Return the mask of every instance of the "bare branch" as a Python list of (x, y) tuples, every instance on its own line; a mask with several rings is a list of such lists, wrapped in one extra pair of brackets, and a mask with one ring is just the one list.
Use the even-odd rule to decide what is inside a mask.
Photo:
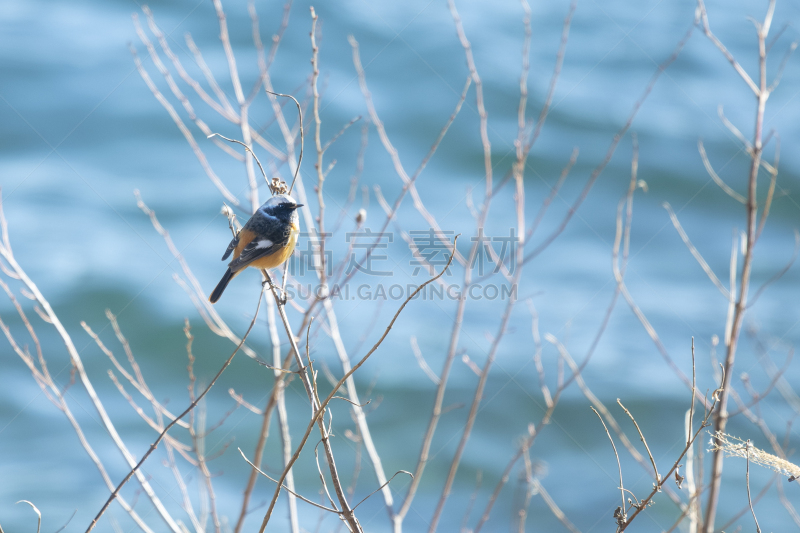
[(38, 519), (37, 526), (37, 532), (35, 533), (40, 533), (41, 527), (41, 513), (37, 507), (31, 502), (27, 500), (21, 500), (16, 502), (16, 504), (23, 503), (25, 503), (29, 505), (34, 511), (37, 515)]
[[(292, 490), (284, 484), (282, 487), (288, 492), (298, 498), (320, 509), (337, 514), (342, 514), (341, 511), (326, 507), (306, 498)], [(257, 472), (271, 481), (278, 483), (278, 481), (264, 472), (248, 459), (247, 458), (241, 448), (237, 448), (244, 460)]]
[(783, 269), (782, 269), (776, 273), (760, 287), (758, 289), (748, 304), (748, 307), (753, 306), (765, 289), (770, 285), (781, 278), (793, 265), (797, 258), (800, 251), (800, 233), (795, 229), (795, 245), (792, 256)]
[(167, 425), (156, 440), (151, 444), (148, 450), (141, 459), (135, 466), (117, 486), (96, 516), (90, 524), (86, 531), (88, 533), (93, 529), (110, 504), (117, 496), (122, 487), (128, 482), (133, 475), (137, 473), (144, 462), (157, 447), (158, 445), (172, 427), (187, 414), (192, 411), (213, 386), (224, 371), (230, 364), (235, 355), (243, 345), (245, 341), (256, 321), (260, 307), (264, 290), (264, 286), (262, 285), (257, 307), (253, 318), (244, 336), (235, 349), (209, 384), (197, 398), (174, 420)]
[(699, 20), (701, 28), (704, 33), (720, 51), (731, 64), (736, 71), (757, 97), (760, 93), (760, 89), (727, 49), (721, 41), (711, 32), (708, 21), (708, 17), (705, 5), (703, 0), (698, 0), (698, 10)]
[(431, 380), (434, 384), (438, 385), (440, 381), (439, 377), (435, 374), (425, 360), (418, 345), (417, 340), (415, 336), (411, 336), (410, 341), (411, 347), (418, 364), (423, 371)]
[(238, 404), (252, 412), (257, 415), (263, 415), (264, 411), (255, 406), (248, 402), (244, 399), (243, 395), (237, 394), (233, 388), (229, 388), (228, 392), (231, 397)]
[(386, 486), (398, 475), (402, 473), (407, 475), (413, 478), (413, 473), (403, 470), (395, 472), (393, 476), (382, 485), (380, 486), (365, 497), (357, 504), (353, 507), (353, 511), (354, 510), (363, 503), (370, 497), (376, 493), (381, 490)]
[(783, 72), (787, 63), (791, 56), (797, 48), (798, 43), (796, 41), (791, 43), (784, 56), (782, 59), (775, 77), (773, 81), (768, 88), (768, 92), (772, 93), (776, 89), (779, 84), (782, 77)]
[[(406, 193), (410, 192), (413, 199), (414, 206), (435, 231), (437, 235), (443, 234), (437, 221), (430, 214), (424, 206), (415, 187), (415, 182), (434, 153), (460, 111), (469, 88), (473, 80), (471, 76), (467, 77), (461, 96), (453, 112), (434, 143), (412, 176), (408, 175), (399, 157), (399, 153), (389, 138), (383, 122), (378, 115), (369, 90), (366, 83), (366, 78), (361, 62), (358, 44), (354, 37), (350, 36), (349, 41), (353, 51), (353, 61), (359, 80), (359, 84), (367, 106), (371, 121), (375, 125), (384, 148), (391, 157), (395, 171), (404, 183), (403, 187), (395, 202), (392, 212), (393, 217), (396, 212)], [(392, 217), (388, 215), (378, 235), (383, 235)], [(375, 246), (367, 250), (365, 257), (361, 260), (360, 265), (369, 258)], [(456, 249), (456, 259), (459, 263), (464, 264), (464, 259)], [(375, 242), (376, 246), (380, 237)], [(441, 238), (446, 240), (446, 236)]]
[(625, 503), (623, 477), (622, 479), (621, 465), (618, 453), (612, 437), (603, 419), (594, 407), (590, 406), (593, 412), (597, 415), (605, 429), (614, 451), (618, 467), (620, 482), (621, 499), (622, 505), (615, 511), (615, 515), (619, 522), (623, 524), (627, 522), (625, 512), (626, 507)]
[(711, 268), (693, 244), (684, 230), (669, 203), (665, 202), (662, 205), (667, 211), (674, 226), (678, 232), (682, 240), (701, 267), (712, 282), (720, 291), (727, 301), (731, 299), (731, 294), (714, 273)]
[(746, 444), (747, 452), (746, 480), (747, 493), (749, 506), (756, 525), (756, 529), (757, 533), (762, 533), (759, 525), (755, 514), (751, 497), (750, 486), (749, 466), (750, 464), (750, 450), (751, 444), (749, 439)]
[(746, 202), (746, 198), (727, 185), (718, 175), (714, 170), (707, 156), (702, 140), (698, 140), (698, 149), (705, 167), (707, 171), (716, 184), (727, 194), (744, 205)]
[[(656, 482), (659, 483), (661, 482), (661, 478), (658, 472), (656, 464), (645, 438), (638, 424), (633, 416), (630, 412), (621, 402), (618, 397), (617, 402), (633, 422), (639, 434), (641, 440), (646, 448), (647, 452), (655, 473)], [(692, 405), (694, 402), (694, 393), (692, 396)]]
[(211, 70), (208, 66), (199, 49), (188, 32), (184, 36), (187, 44), (194, 57), (196, 63), (203, 73), (207, 82), (217, 97), (219, 101), (224, 107), (229, 117), (235, 117), (231, 120), (238, 121), (238, 116), (216, 80)]
[(642, 105), (652, 91), (661, 74), (675, 61), (693, 33), (694, 25), (687, 30), (684, 36), (667, 59), (661, 63), (633, 107), (626, 122), (614, 136), (603, 160), (596, 166), (578, 197), (572, 204), (556, 229), (541, 243), (533, 250), (526, 255), (524, 262), (526, 263), (538, 256), (562, 233), (577, 210), (586, 198), (597, 179), (611, 160), (619, 143), (627, 132)]
[[(756, 23), (759, 54), (759, 86), (757, 87), (736, 62), (732, 62), (744, 79), (753, 90), (757, 100), (750, 166), (748, 178), (748, 189), (746, 209), (746, 231), (743, 235), (743, 262), (739, 282), (739, 292), (731, 315), (729, 307), (729, 320), (726, 326), (726, 354), (723, 369), (724, 374), (719, 401), (720, 406), (714, 421), (714, 431), (720, 434), (725, 432), (728, 419), (727, 406), (729, 396), (732, 392), (730, 381), (733, 371), (741, 328), (747, 307), (753, 259), (753, 251), (759, 234), (758, 221), (757, 185), (759, 171), (762, 166), (764, 114), (767, 100), (770, 94), (767, 88), (767, 69), (766, 42), (774, 13), (775, 1), (770, 0), (763, 23)], [(721, 479), (723, 467), (723, 454), (719, 451), (714, 451), (704, 526), (706, 533), (712, 533), (718, 504)], [(708, 29), (708, 22), (703, 0), (698, 0), (698, 7), (706, 33), (731, 60), (730, 55)], [(777, 170), (773, 170), (773, 177), (777, 175)]]
[[(240, 340), (221, 318), (216, 310), (209, 302), (199, 282), (192, 272), (183, 256), (175, 245), (169, 233), (159, 222), (154, 211), (144, 203), (138, 190), (133, 190), (137, 201), (137, 205), (150, 220), (154, 228), (164, 240), (170, 252), (180, 265), (191, 286), (190, 295), (196, 295), (195, 305), (201, 312), (207, 324), (214, 333), (227, 338), (235, 344), (239, 344)], [(257, 354), (249, 347), (243, 344), (242, 349), (250, 358), (255, 358)]]
[(173, 107), (158, 89), (143, 66), (135, 50), (131, 45), (130, 50), (133, 56), (136, 67), (140, 75), (155, 97), (167, 111), (191, 147), (194, 153), (204, 170), (206, 174), (227, 201), (237, 206), (240, 205), (239, 199), (231, 193), (212, 169), (205, 156), (191, 133)]
[[(314, 426), (320, 423), (325, 412), (327, 405), (350, 376), (364, 364), (383, 342), (400, 314), (407, 304), (422, 290), (437, 278), (443, 275), (453, 258), (452, 253), (448, 263), (441, 272), (418, 287), (401, 305), (382, 335), (365, 356), (346, 373), (333, 388), (326, 399), (319, 404), (315, 411), (303, 437), (289, 464), (285, 468), (279, 480), (279, 485), (271, 501), (261, 526), (259, 533), (263, 533), (265, 527), (271, 515), (280, 492), (280, 485), (299, 456), (307, 441)], [(278, 296), (273, 285), (273, 293), (277, 300)], [(455, 248), (457, 236), (452, 246)], [(293, 336), (289, 338), (294, 343)], [(282, 311), (282, 306), (278, 309)]]

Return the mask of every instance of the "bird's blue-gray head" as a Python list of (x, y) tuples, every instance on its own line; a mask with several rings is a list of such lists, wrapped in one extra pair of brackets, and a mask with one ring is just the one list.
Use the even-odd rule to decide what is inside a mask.
[(290, 195), (282, 194), (273, 196), (262, 205), (260, 209), (266, 214), (272, 217), (288, 222), (297, 218), (296, 209), (304, 204), (298, 204)]

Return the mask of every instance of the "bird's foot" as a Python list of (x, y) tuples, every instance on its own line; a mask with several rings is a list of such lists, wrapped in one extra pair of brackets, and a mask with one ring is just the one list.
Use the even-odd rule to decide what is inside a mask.
[(277, 294), (277, 301), (280, 306), (285, 306), (287, 302), (288, 298), (286, 291), (279, 287), (275, 285), (273, 285), (269, 279), (264, 279), (262, 282), (262, 287), (267, 286), (270, 291), (275, 290)]

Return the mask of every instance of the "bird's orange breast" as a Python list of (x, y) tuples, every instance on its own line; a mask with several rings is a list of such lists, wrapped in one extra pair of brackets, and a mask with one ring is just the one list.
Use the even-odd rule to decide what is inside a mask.
[[(248, 266), (260, 269), (269, 269), (274, 268), (282, 264), (290, 258), (295, 248), (299, 233), (299, 224), (292, 224), (290, 236), (285, 246), (281, 248), (274, 253), (257, 259), (248, 264)], [(240, 241), (235, 250), (236, 257), (238, 257), (244, 247), (255, 238), (255, 234), (248, 230), (246, 235), (243, 229)]]

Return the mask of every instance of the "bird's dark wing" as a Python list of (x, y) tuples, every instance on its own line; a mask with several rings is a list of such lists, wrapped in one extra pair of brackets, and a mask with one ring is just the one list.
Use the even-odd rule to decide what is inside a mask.
[(231, 271), (236, 272), (246, 267), (255, 260), (274, 254), (286, 246), (291, 234), (289, 230), (285, 232), (274, 232), (269, 235), (256, 235), (243, 249), (239, 256), (229, 263)]
[(239, 235), (237, 234), (230, 242), (224, 254), (221, 259), (223, 261), (227, 259), (231, 254), (239, 242)]

